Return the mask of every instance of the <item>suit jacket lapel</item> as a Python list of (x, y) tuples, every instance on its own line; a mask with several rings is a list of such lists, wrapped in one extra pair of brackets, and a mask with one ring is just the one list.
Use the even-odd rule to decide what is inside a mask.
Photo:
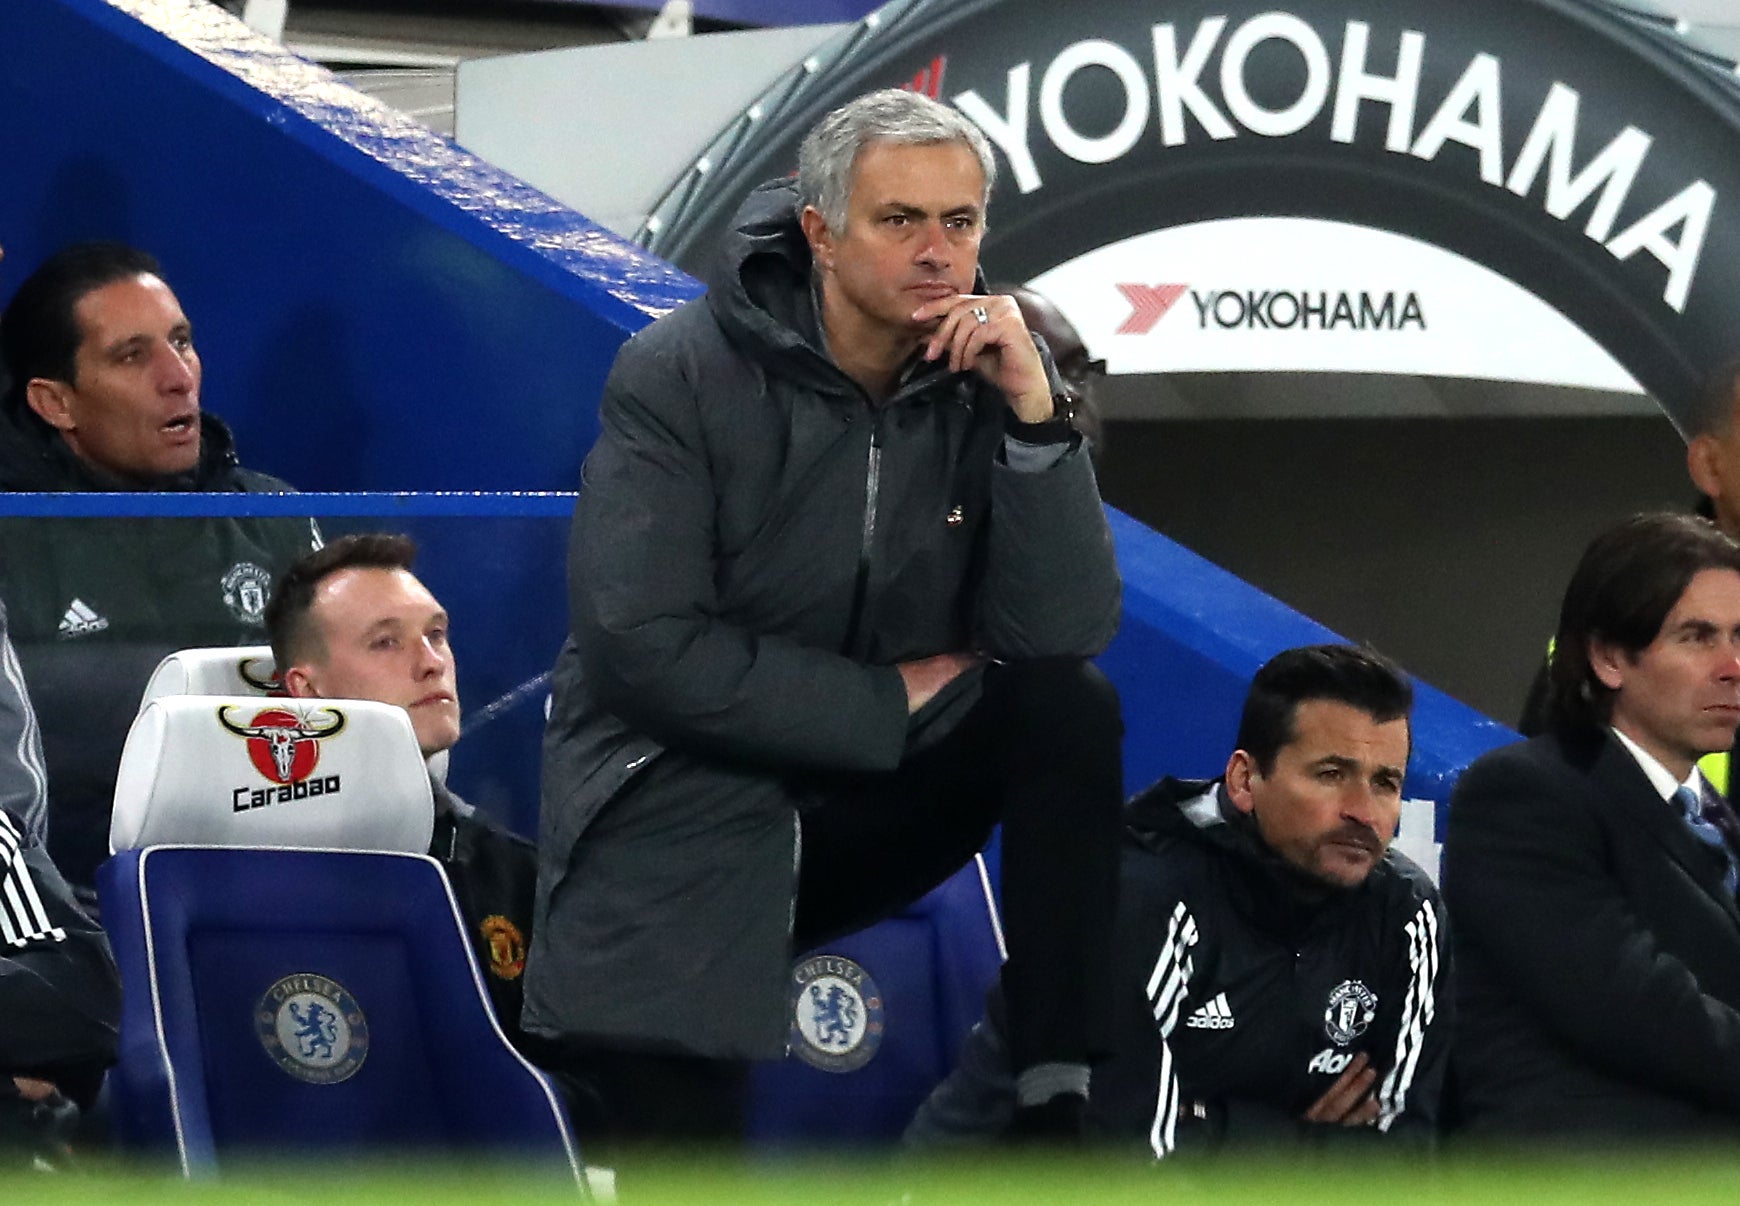
[(1740, 928), (1740, 904), (1724, 888), (1722, 868), (1676, 813), (1671, 802), (1663, 800), (1630, 753), (1610, 734), (1604, 734), (1603, 744), (1594, 765), (1594, 777), (1620, 814), (1628, 817), (1664, 849), (1725, 911), (1736, 926)]

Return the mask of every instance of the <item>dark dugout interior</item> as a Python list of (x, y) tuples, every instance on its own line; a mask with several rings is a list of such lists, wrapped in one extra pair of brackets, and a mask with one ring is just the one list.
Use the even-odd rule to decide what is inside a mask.
[[(1504, 382), (1330, 374), (1202, 374), (1173, 374), (1166, 383), (1171, 410), (1247, 417), (1111, 418), (1098, 467), (1106, 501), (1352, 640), (1369, 641), (1442, 690), (1503, 723), (1513, 724), (1554, 627), (1562, 588), (1588, 539), (1639, 509), (1688, 509), (1696, 499), (1685, 472), (1684, 444), (1665, 415), (1647, 398)], [(1153, 378), (1106, 381), (1110, 415), (1130, 414), (1125, 395), (1153, 388)], [(1443, 400), (1444, 414), (1396, 413), (1402, 396)], [(1274, 414), (1281, 395), (1288, 397), (1290, 414)]]

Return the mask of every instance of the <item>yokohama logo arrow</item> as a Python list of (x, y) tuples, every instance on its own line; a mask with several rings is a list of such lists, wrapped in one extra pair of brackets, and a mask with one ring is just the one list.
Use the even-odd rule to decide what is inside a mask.
[(1164, 317), (1189, 286), (1182, 284), (1167, 284), (1153, 285), (1120, 283), (1116, 286), (1132, 307), (1132, 311), (1115, 333), (1141, 335), (1149, 333), (1160, 319)]
[(929, 65), (919, 71), (911, 81), (905, 86), (907, 90), (924, 94), (934, 100), (939, 100), (942, 88), (943, 77), (946, 66), (946, 56), (939, 55), (934, 58)]

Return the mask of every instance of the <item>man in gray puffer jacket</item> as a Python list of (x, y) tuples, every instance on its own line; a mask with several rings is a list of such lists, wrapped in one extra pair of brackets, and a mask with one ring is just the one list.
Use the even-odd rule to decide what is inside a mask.
[(577, 1082), (580, 1130), (617, 1138), (732, 1141), (741, 1135), (748, 1062), (783, 1050), (791, 953), (884, 918), (949, 876), (1002, 824), (1008, 962), (1003, 971), (1023, 1132), (1078, 1134), (1090, 1059), (1101, 1049), (1115, 877), (1121, 729), (1115, 692), (1089, 663), (1116, 631), (1120, 584), (1088, 453), (1069, 422), (1070, 399), (1011, 298), (985, 295), (976, 260), (995, 163), (983, 135), (954, 109), (893, 89), (861, 98), (825, 118), (804, 142), (797, 181), (770, 182), (747, 199), (709, 293), (637, 334), (621, 351), (602, 399), (602, 433), (587, 463), (570, 545), (571, 637), (559, 657), (545, 756), (539, 878), (523, 1025), (556, 1045), (555, 1065)]

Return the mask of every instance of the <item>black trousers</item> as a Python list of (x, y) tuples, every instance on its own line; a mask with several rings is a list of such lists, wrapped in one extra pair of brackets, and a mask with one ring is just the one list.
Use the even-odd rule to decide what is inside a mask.
[[(1116, 902), (1122, 723), (1116, 691), (1091, 663), (1059, 658), (987, 665), (980, 678), (978, 699), (940, 736), (924, 729), (930, 717), (917, 716), (911, 752), (892, 773), (806, 775), (798, 785), (801, 796), (826, 802), (804, 810), (794, 946), (799, 952), (889, 917), (939, 885), (983, 848), (997, 823), (1003, 824), (1002, 893), (1008, 960), (1001, 973), (1016, 1071), (1041, 1063), (1086, 1063), (1105, 1051), (1110, 997), (1111, 935)], [(582, 1086), (576, 1126), (615, 1143), (735, 1143), (743, 1133), (748, 1078), (746, 1062), (570, 1046), (559, 1061), (562, 1072)]]
[(1116, 879), (1122, 727), (1116, 692), (1094, 666), (1076, 659), (1043, 659), (986, 666), (980, 699), (948, 734), (911, 755), (891, 774), (844, 777), (827, 805), (804, 814), (794, 946), (800, 951), (865, 927), (902, 909), (944, 881), (986, 844), (996, 823), (1003, 824), (1001, 883), (1008, 957), (1002, 976), (1009, 1007), (1011, 1050), (1017, 1070), (1047, 1062), (1087, 1062), (1104, 1045)]

